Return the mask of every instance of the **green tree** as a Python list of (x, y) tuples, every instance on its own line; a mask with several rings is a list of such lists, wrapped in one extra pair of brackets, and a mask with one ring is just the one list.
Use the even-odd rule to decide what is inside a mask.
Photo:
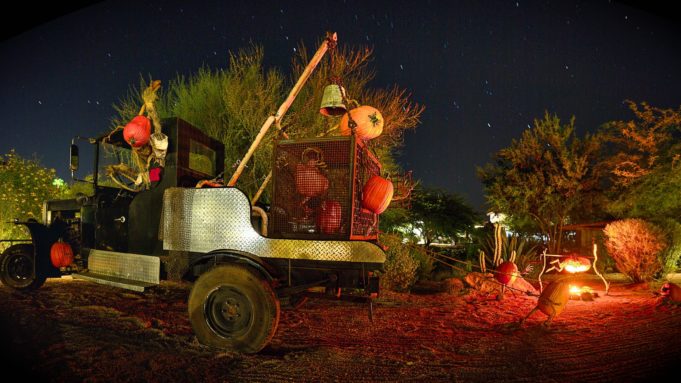
[(631, 183), (617, 193), (611, 191), (613, 197), (608, 206), (608, 211), (618, 218), (641, 218), (651, 220), (666, 218), (679, 219), (681, 215), (681, 196), (679, 192), (681, 188), (681, 169), (678, 165), (674, 167), (669, 164), (657, 167), (635, 181)]
[(592, 165), (596, 162), (600, 141), (596, 136), (586, 135), (582, 140), (575, 134), (574, 117), (566, 124), (562, 124), (559, 118), (546, 112), (542, 119), (535, 119), (533, 128), (525, 130), (519, 140), (514, 139), (509, 147), (500, 150), (495, 156), (495, 162), (478, 169), (478, 174), (484, 185), (487, 200), (492, 210), (505, 213), (510, 216), (511, 224), (523, 222), (526, 230), (531, 230), (526, 224), (531, 222), (548, 240), (549, 250), (553, 252), (561, 249), (562, 226), (571, 220), (584, 215), (597, 207), (599, 176), (598, 169)]
[(56, 198), (63, 194), (65, 187), (55, 182), (55, 170), (42, 167), (38, 159), (24, 159), (12, 150), (0, 157), (0, 237), (4, 239), (18, 239), (29, 238), (28, 233), (23, 225), (15, 225), (10, 222), (15, 218), (22, 220), (31, 219), (42, 220), (41, 210), (43, 201)]
[(604, 124), (602, 128), (606, 152), (599, 165), (607, 177), (609, 187), (606, 193), (609, 198), (608, 211), (619, 218), (642, 218), (653, 220), (664, 218), (678, 219), (681, 214), (681, 195), (677, 192), (681, 186), (681, 163), (679, 162), (681, 149), (681, 107), (677, 110), (652, 107), (644, 102), (639, 105), (630, 101), (626, 101), (635, 118), (628, 121), (615, 121)]
[(410, 213), (411, 229), (415, 229), (420, 235), (426, 246), (437, 240), (456, 240), (459, 236), (469, 234), (478, 218), (478, 214), (458, 195), (442, 190), (422, 187), (418, 187), (413, 192)]
[[(225, 176), (229, 177), (233, 167), (244, 155), (266, 119), (278, 106), (285, 96), (284, 81), (283, 75), (276, 70), (263, 71), (264, 50), (254, 45), (235, 54), (230, 54), (229, 66), (225, 69), (200, 68), (196, 73), (187, 77), (179, 75), (167, 85), (165, 91), (161, 92), (157, 104), (157, 110), (161, 118), (176, 116), (184, 119), (225, 144)], [(252, 196), (270, 170), (271, 160), (272, 140), (265, 140), (240, 178), (239, 186)], [(142, 79), (139, 86), (130, 89), (127, 96), (114, 105), (117, 115), (113, 121), (114, 126), (124, 125), (137, 114), (141, 100), (141, 94), (148, 84)]]
[(681, 131), (681, 106), (678, 110), (668, 109), (663, 109), (651, 106), (645, 102), (638, 104), (631, 101), (625, 101), (636, 118), (628, 121), (614, 121), (604, 124), (601, 128), (606, 151), (600, 166), (604, 167), (607, 172), (609, 179), (614, 186), (628, 186), (647, 175), (660, 166), (677, 162), (680, 156), (679, 151), (681, 145), (678, 141)]
[[(159, 97), (157, 108), (161, 117), (177, 116), (186, 120), (224, 143), (226, 147), (226, 176), (229, 177), (233, 167), (244, 155), (266, 118), (276, 110), (308, 62), (307, 50), (301, 44), (292, 63), (292, 76), (289, 80), (277, 69), (264, 70), (263, 65), (264, 51), (262, 47), (252, 46), (230, 55), (229, 67), (222, 69), (201, 68), (198, 72), (188, 77), (180, 76), (171, 81)], [(349, 96), (378, 108), (385, 119), (384, 134), (369, 143), (387, 171), (395, 171), (397, 166), (392, 156), (402, 143), (403, 130), (414, 128), (424, 108), (411, 102), (405, 90), (395, 87), (388, 89), (369, 88), (369, 83), (375, 74), (369, 67), (372, 51), (366, 48), (345, 48), (339, 46), (335, 51), (333, 69), (328, 59), (322, 61), (299, 94), (281, 124), (291, 138), (306, 138), (329, 134), (338, 134), (335, 128), (340, 117), (327, 118), (318, 113), (322, 95), (330, 75), (340, 76)], [(239, 180), (238, 186), (249, 195), (253, 195), (269, 172), (271, 167), (272, 144), (278, 130), (273, 128), (249, 163), (246, 171)], [(118, 115), (113, 121), (114, 126), (124, 125), (138, 112), (141, 98), (140, 93), (147, 85), (145, 80), (139, 86), (131, 88), (127, 96), (114, 106)]]

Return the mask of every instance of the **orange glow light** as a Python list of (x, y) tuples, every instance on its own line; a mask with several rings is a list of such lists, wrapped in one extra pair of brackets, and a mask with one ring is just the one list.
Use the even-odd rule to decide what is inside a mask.
[(569, 292), (571, 296), (579, 297), (584, 293), (593, 293), (593, 289), (588, 286), (583, 286), (581, 287), (573, 285), (569, 285)]
[(580, 295), (581, 293), (581, 288), (577, 286), (571, 285), (570, 285), (569, 289), (570, 295)]
[(578, 273), (588, 271), (591, 267), (591, 263), (588, 258), (582, 257), (569, 257), (561, 262), (561, 267), (565, 270), (570, 273)]

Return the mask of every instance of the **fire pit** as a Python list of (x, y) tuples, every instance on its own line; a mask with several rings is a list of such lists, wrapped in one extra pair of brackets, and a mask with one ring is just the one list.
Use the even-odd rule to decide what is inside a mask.
[[(609, 289), (609, 284), (598, 270), (596, 266), (598, 258), (597, 253), (597, 247), (595, 243), (593, 246), (593, 257), (587, 257), (574, 253), (565, 255), (551, 254), (547, 254), (546, 249), (543, 253), (541, 257), (543, 261), (543, 267), (538, 277), (540, 288), (543, 292), (543, 286), (541, 278), (544, 273), (554, 270), (560, 272), (564, 271), (570, 274), (574, 274), (583, 273), (589, 270), (593, 267), (594, 272), (600, 277), (604, 284), (606, 295)], [(571, 299), (591, 300), (599, 295), (587, 286), (570, 285), (570, 295)], [(553, 259), (548, 261), (549, 257)], [(548, 265), (552, 266), (547, 269)]]
[(577, 255), (569, 255), (565, 259), (552, 261), (552, 263), (559, 263), (559, 267), (572, 274), (577, 273), (588, 271), (591, 267), (591, 263), (589, 259), (585, 257)]
[(588, 286), (584, 286), (570, 285), (569, 287), (570, 299), (575, 300), (592, 301), (599, 296), (597, 292), (595, 292), (592, 288)]

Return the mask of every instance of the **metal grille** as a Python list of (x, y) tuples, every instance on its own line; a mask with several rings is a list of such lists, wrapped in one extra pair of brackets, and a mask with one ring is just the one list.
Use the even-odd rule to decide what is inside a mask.
[(377, 239), (377, 220), (374, 214), (361, 210), (361, 190), (370, 174), (379, 174), (380, 166), (373, 156), (368, 155), (366, 147), (360, 143), (356, 143), (353, 137), (334, 137), (311, 140), (291, 140), (281, 141), (277, 144), (274, 152), (273, 175), (273, 201), (270, 216), (270, 236), (278, 238), (323, 239)]
[(362, 189), (370, 177), (374, 175), (380, 175), (380, 167), (378, 162), (365, 145), (358, 144), (355, 151), (356, 155), (355, 163), (357, 164), (354, 186), (355, 187), (354, 200), (354, 216), (352, 232), (354, 237), (372, 239), (377, 238), (378, 232), (378, 216), (372, 212), (362, 208)]

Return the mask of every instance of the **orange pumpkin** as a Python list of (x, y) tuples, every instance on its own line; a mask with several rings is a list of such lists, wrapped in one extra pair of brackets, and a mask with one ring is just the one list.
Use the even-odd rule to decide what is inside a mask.
[(73, 263), (74, 257), (73, 251), (70, 244), (60, 241), (54, 243), (51, 247), (50, 254), (50, 258), (53, 266), (59, 268), (68, 266)]
[(146, 116), (138, 115), (131, 120), (124, 128), (123, 133), (124, 140), (133, 147), (141, 147), (149, 142), (151, 131), (151, 125), (150, 121)]
[(393, 186), (392, 182), (374, 174), (368, 181), (367, 181), (362, 190), (362, 207), (376, 214), (380, 214), (386, 210), (392, 199), (393, 195)]
[(341, 206), (338, 201), (326, 200), (320, 205), (317, 217), (317, 221), (320, 231), (324, 234), (333, 234), (337, 233), (341, 225)]
[(681, 302), (681, 288), (676, 284), (668, 282), (662, 286), (661, 291), (663, 296), (668, 297), (670, 301), (675, 302)]
[(307, 164), (300, 163), (296, 165), (295, 182), (297, 192), (303, 196), (308, 197), (316, 197), (326, 192), (329, 186), (329, 180), (319, 169), (316, 162), (314, 160), (310, 160)]
[(509, 261), (507, 261), (502, 263), (498, 266), (494, 275), (495, 279), (502, 284), (510, 286), (514, 283), (518, 275), (518, 269), (516, 264)]
[(356, 136), (364, 140), (368, 140), (377, 137), (382, 133), (384, 122), (382, 115), (378, 109), (367, 105), (363, 105), (353, 109), (347, 113), (342, 116), (340, 123), (340, 131), (341, 135), (348, 136), (352, 134), (352, 130), (349, 126), (349, 117), (348, 113), (352, 116), (353, 121), (357, 124), (355, 131)]

